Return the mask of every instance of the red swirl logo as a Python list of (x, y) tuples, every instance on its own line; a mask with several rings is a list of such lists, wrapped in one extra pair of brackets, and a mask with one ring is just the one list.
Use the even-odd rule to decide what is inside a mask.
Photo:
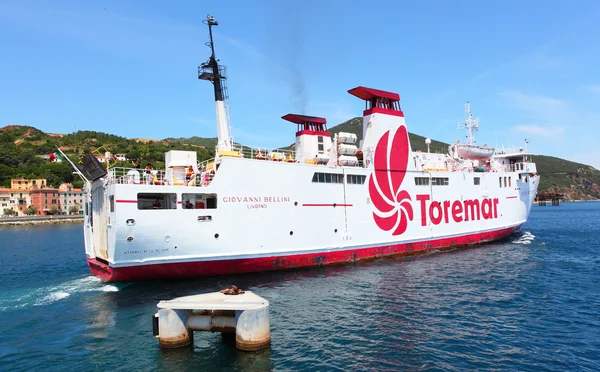
[(369, 178), (369, 194), (375, 208), (373, 216), (375, 222), (383, 231), (392, 231), (392, 235), (399, 235), (405, 232), (408, 226), (408, 220), (413, 221), (413, 212), (410, 196), (406, 190), (401, 190), (401, 185), (405, 176), (409, 155), (409, 147), (408, 134), (405, 126), (401, 126), (396, 132), (390, 144), (389, 139), (391, 131), (387, 131), (379, 140), (374, 153), (374, 171)]

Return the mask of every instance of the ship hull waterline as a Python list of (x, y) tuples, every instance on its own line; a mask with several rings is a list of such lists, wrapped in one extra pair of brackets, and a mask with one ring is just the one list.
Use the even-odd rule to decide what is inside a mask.
[(520, 225), (495, 230), (415, 242), (342, 250), (315, 252), (303, 254), (291, 254), (275, 256), (232, 259), (209, 260), (117, 267), (113, 267), (94, 258), (88, 258), (88, 264), (92, 274), (107, 282), (114, 282), (148, 280), (181, 279), (270, 271), (336, 264), (341, 264), (370, 259), (399, 257), (426, 253), (437, 250), (447, 250), (489, 242), (503, 239), (520, 229)]

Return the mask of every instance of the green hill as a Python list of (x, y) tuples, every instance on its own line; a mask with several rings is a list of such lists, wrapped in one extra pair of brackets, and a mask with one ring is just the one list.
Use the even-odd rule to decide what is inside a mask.
[(173, 142), (191, 145), (197, 146), (201, 146), (207, 148), (215, 148), (217, 144), (218, 140), (216, 137), (210, 138), (206, 138), (195, 136), (187, 138), (182, 137), (178, 138), (166, 138), (165, 141)]

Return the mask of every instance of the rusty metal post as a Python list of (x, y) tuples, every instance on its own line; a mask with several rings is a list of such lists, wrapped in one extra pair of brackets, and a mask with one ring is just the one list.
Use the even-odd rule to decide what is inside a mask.
[(270, 325), (269, 304), (267, 302), (265, 307), (251, 310), (236, 311), (236, 347), (241, 350), (246, 351), (255, 351), (267, 348), (270, 344)]
[(189, 312), (185, 310), (174, 310), (166, 308), (158, 310), (159, 324), (159, 342), (161, 347), (166, 348), (177, 348), (189, 345), (193, 342), (193, 335), (192, 331), (188, 329), (187, 324), (188, 316)]

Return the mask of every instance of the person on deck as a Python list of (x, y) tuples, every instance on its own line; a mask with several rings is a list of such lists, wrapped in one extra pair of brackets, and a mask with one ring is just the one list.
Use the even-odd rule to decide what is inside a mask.
[(153, 169), (151, 163), (148, 163), (144, 170), (146, 183), (147, 185), (151, 185), (152, 183), (152, 177), (153, 179), (152, 171)]
[(186, 184), (190, 184), (188, 183), (193, 179), (194, 175), (194, 170), (192, 165), (191, 165), (187, 168), (186, 173)]
[(152, 204), (153, 209), (161, 209), (161, 205), (159, 199), (156, 199), (153, 204), (153, 206)]

